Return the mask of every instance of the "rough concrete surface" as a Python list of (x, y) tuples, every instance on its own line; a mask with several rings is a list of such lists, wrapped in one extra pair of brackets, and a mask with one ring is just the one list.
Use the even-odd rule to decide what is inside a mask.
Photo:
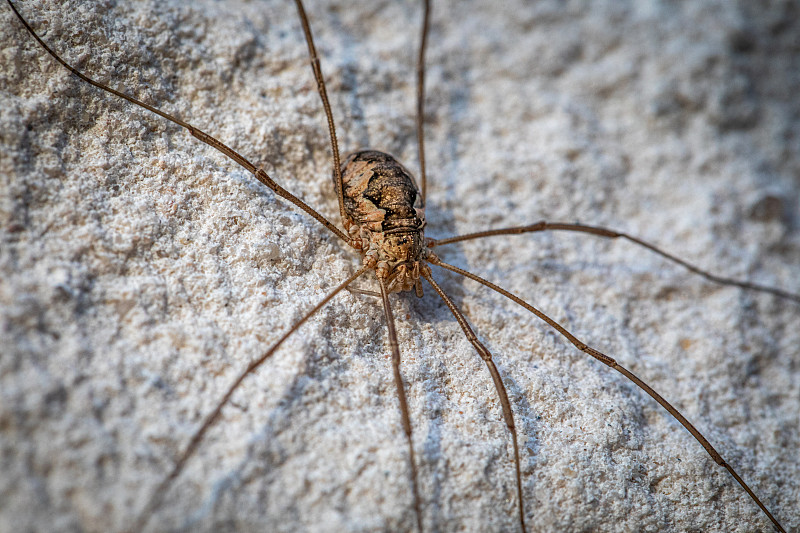
[[(5, 5), (0, 8), (0, 325), (0, 531), (120, 531), (131, 522), (236, 374), (359, 264), (357, 256), (230, 161), (174, 126), (77, 81), (33, 43)], [(548, 220), (594, 223), (631, 232), (713, 272), (800, 291), (800, 58), (797, 2), (598, 2), (458, 2), (435, 2), (428, 60), (427, 155), (430, 181), (428, 237)], [(487, 239), (441, 249), (442, 258), (489, 278), (527, 298), (591, 345), (615, 357), (676, 405), (712, 441), (790, 531), (800, 528), (800, 305), (773, 296), (717, 286), (630, 244), (561, 233)], [(409, 471), (381, 310), (373, 298), (341, 294), (242, 386), (148, 523), (149, 531), (414, 531)], [(434, 274), (467, 314), (504, 374), (520, 433), (527, 523), (531, 531), (770, 531), (770, 525), (749, 498), (685, 430), (633, 384), (577, 351), (537, 320), (474, 284), (437, 269)], [(20, 1), (19, 7), (51, 46), (92, 76), (178, 115), (229, 143), (330, 218), (337, 219), (325, 125), (293, 3), (225, 1), (68, 2)], [(428, 289), (424, 298), (394, 297), (427, 531), (517, 531), (511, 443), (489, 375), (443, 303)], [(369, 147), (393, 152), (415, 171), (414, 72), (420, 13), (418, 2), (308, 1), (343, 151)]]

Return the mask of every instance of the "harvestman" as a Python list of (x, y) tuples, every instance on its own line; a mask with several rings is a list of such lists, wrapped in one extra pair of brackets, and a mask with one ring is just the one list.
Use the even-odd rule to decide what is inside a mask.
[[(449, 270), (478, 282), (509, 298), (546, 322), (580, 350), (620, 372), (655, 399), (693, 435), (718, 464), (725, 467), (780, 531), (785, 531), (755, 494), (700, 433), (676, 410), (647, 385), (607, 356), (582, 342), (557, 323), (523, 300), (482, 278), (440, 260), (431, 250), (435, 247), (456, 242), (492, 236), (557, 230), (587, 233), (606, 238), (623, 238), (640, 245), (714, 282), (768, 293), (800, 303), (800, 296), (777, 289), (710, 274), (637, 238), (603, 228), (575, 224), (542, 222), (527, 226), (486, 231), (455, 237), (434, 240), (423, 237), (426, 182), (423, 127), (424, 105), (424, 57), (428, 30), (429, 6), (426, 1), (417, 72), (417, 132), (421, 185), (419, 193), (411, 175), (390, 156), (379, 152), (365, 151), (352, 154), (341, 162), (332, 116), (319, 61), (302, 3), (297, 0), (298, 13), (302, 21), (314, 74), (328, 121), (334, 165), (334, 180), (344, 232), (275, 182), (265, 171), (216, 139), (175, 117), (97, 82), (68, 65), (40, 39), (8, 0), (9, 4), (29, 31), (50, 54), (82, 80), (144, 108), (186, 129), (199, 140), (217, 149), (238, 163), (276, 193), (310, 215), (335, 235), (362, 254), (363, 265), (298, 321), (260, 358), (252, 362), (234, 383), (201, 425), (171, 472), (153, 495), (134, 530), (142, 529), (211, 426), (243, 379), (254, 371), (295, 331), (338, 293), (347, 288), (381, 299), (388, 330), (395, 384), (409, 453), (410, 478), (418, 530), (423, 531), (423, 509), (425, 497), (418, 488), (411, 423), (400, 370), (400, 353), (389, 297), (392, 293), (412, 290), (422, 297), (422, 279), (441, 297), (486, 365), (494, 383), (513, 446), (515, 479), (520, 528), (525, 531), (526, 511), (523, 497), (518, 438), (510, 403), (502, 380), (489, 352), (473, 333), (465, 317), (432, 277), (429, 264)], [(350, 284), (369, 271), (375, 272), (380, 293), (352, 289)]]

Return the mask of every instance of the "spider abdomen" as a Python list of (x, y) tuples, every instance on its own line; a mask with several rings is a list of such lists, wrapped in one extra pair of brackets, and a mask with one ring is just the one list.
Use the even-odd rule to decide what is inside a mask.
[(345, 222), (345, 227), (364, 255), (364, 263), (376, 269), (378, 276), (388, 280), (390, 293), (413, 289), (419, 280), (419, 261), (425, 260), (423, 228), (425, 224), (423, 208), (417, 205), (419, 194), (414, 178), (392, 155), (373, 150), (365, 150), (349, 154), (342, 164), (342, 175), (345, 212), (348, 218)]

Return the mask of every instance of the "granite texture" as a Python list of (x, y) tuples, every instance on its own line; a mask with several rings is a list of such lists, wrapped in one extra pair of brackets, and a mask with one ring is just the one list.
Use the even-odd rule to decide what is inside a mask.
[[(3, 4), (0, 20), (0, 531), (120, 531), (133, 520), (195, 430), (238, 373), (359, 264), (357, 255), (231, 162), (176, 127), (78, 81), (41, 51)], [(427, 156), (430, 185), (427, 236), (437, 237), (546, 219), (592, 223), (628, 231), (714, 272), (800, 291), (800, 27), (797, 2), (588, 2), (459, 1), (435, 2), (428, 60)], [(487, 239), (443, 248), (440, 256), (515, 291), (650, 383), (695, 423), (791, 531), (800, 530), (800, 305), (768, 295), (713, 285), (631, 244), (561, 233)], [(319, 313), (239, 390), (148, 524), (148, 531), (414, 531), (408, 460), (392, 378), (384, 319), (374, 298), (344, 294)], [(634, 385), (574, 349), (536, 319), (474, 284), (437, 269), (436, 277), (464, 310), (502, 369), (519, 428), (527, 519), (530, 531), (771, 531), (770, 525), (742, 490), (675, 421)], [(185, 8), (182, 2), (20, 2), (19, 7), (50, 45), (92, 76), (169, 111), (226, 141), (326, 216), (338, 219), (325, 124), (292, 2), (198, 1)], [(511, 445), (489, 374), (442, 302), (428, 289), (423, 300), (407, 295), (393, 298), (411, 412), (426, 531), (517, 531)], [(368, 1), (308, 2), (343, 151), (368, 147), (393, 152), (415, 172), (414, 71), (420, 12), (418, 3)]]

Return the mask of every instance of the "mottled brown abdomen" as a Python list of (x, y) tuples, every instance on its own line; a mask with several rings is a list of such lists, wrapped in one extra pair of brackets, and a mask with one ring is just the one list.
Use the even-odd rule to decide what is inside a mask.
[(379, 151), (367, 150), (350, 154), (342, 164), (344, 204), (346, 213), (358, 226), (366, 226), (372, 231), (393, 233), (405, 229), (413, 231), (422, 229), (424, 217), (415, 205), (418, 195), (418, 190), (414, 179), (406, 169), (391, 155)]

